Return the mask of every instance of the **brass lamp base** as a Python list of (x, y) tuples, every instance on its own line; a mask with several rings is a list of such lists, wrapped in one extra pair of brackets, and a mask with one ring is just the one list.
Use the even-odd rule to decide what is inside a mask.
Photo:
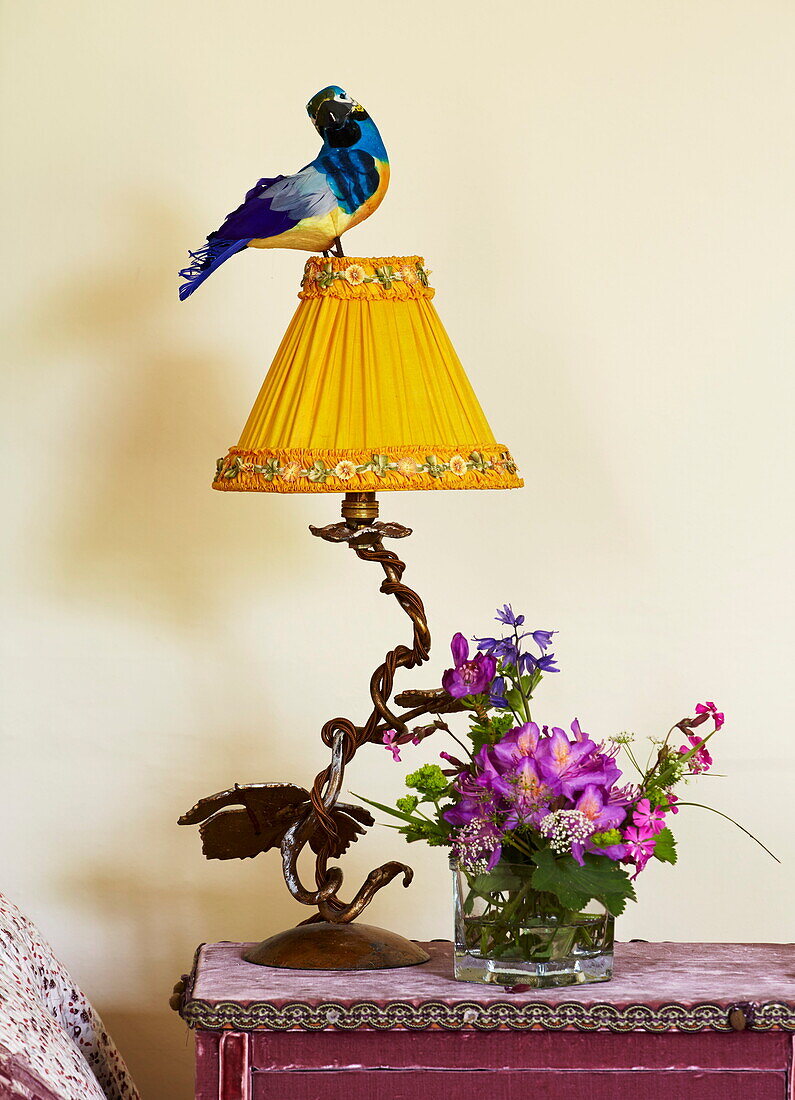
[(366, 924), (319, 922), (297, 926), (277, 934), (256, 945), (243, 955), (244, 959), (255, 964), (287, 969), (330, 970), (373, 970), (409, 966), (427, 962), (431, 956), (416, 943), (390, 931)]

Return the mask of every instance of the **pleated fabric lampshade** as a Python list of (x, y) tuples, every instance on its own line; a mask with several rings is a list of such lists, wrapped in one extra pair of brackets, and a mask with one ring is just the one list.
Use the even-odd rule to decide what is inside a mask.
[(520, 487), (523, 483), (508, 449), (497, 443), (432, 302), (434, 295), (422, 257), (310, 258), (306, 264), (296, 312), (281, 343), (238, 442), (218, 464), (214, 487), (226, 491), (329, 492)]

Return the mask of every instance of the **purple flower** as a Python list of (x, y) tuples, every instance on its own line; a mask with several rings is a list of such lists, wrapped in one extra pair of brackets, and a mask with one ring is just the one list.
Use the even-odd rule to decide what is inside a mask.
[(475, 788), (484, 788), (490, 790), (494, 788), (502, 773), (499, 762), (492, 758), (493, 750), (490, 746), (484, 745), (473, 758), (475, 773), (472, 779), (472, 783)]
[(588, 739), (587, 734), (583, 733), (579, 724), (579, 720), (575, 718), (571, 724), (571, 729), (576, 741), (583, 741)]
[(497, 744), (492, 747), (492, 755), (498, 762), (506, 767), (516, 766), (523, 757), (533, 757), (538, 746), (540, 733), (538, 725), (533, 722), (520, 725), (507, 732)]
[(532, 632), (532, 636), (534, 641), (543, 652), (551, 645), (551, 638), (558, 631), (549, 631), (537, 630)]
[(460, 828), (467, 825), (474, 820), (482, 816), (483, 804), (482, 798), (464, 797), (442, 815), (444, 820), (455, 827)]
[(610, 804), (616, 806), (625, 807), (637, 800), (639, 792), (639, 788), (631, 784), (628, 784), (621, 788), (613, 786), (610, 791), (609, 800)]
[(585, 787), (574, 807), (584, 814), (591, 823), (594, 832), (604, 832), (618, 827), (624, 820), (626, 816), (625, 810), (605, 799), (603, 791), (595, 785), (590, 784)]
[(492, 683), (490, 691), (490, 704), (497, 709), (508, 709), (509, 705), (505, 695), (505, 681), (504, 677), (496, 677)]
[(627, 852), (626, 845), (621, 843), (609, 845), (605, 847), (599, 847), (590, 842), (588, 843), (588, 851), (598, 855), (603, 855), (616, 862), (625, 860)]
[(525, 615), (514, 615), (510, 604), (505, 604), (502, 610), (498, 609), (496, 613), (496, 620), (506, 625), (516, 627), (521, 626), (525, 620)]
[(587, 737), (581, 734), (581, 739), (571, 743), (562, 729), (553, 726), (551, 735), (543, 739), (536, 754), (545, 776), (560, 783), (563, 794), (569, 798), (590, 784), (610, 788), (621, 773), (611, 758), (597, 751), (597, 745)]
[(534, 760), (527, 756), (520, 759), (515, 768), (500, 775), (493, 783), (493, 788), (506, 799), (513, 809), (505, 823), (507, 828), (513, 828), (529, 819), (533, 825), (542, 810), (544, 814), (551, 800), (559, 794), (560, 788), (558, 784), (552, 783), (543, 774)]
[(513, 640), (509, 638), (497, 639), (486, 637), (484, 638), (473, 638), (478, 650), (485, 652), (485, 653), (509, 664), (516, 664), (519, 656), (519, 652), (517, 646)]
[(496, 670), (496, 661), (493, 656), (477, 653), (473, 659), (469, 660), (469, 644), (460, 632), (454, 635), (451, 644), (451, 649), (455, 667), (444, 672), (442, 679), (442, 687), (452, 698), (460, 698), (485, 693), (494, 678)]
[(554, 673), (561, 671), (555, 664), (556, 659), (554, 654), (544, 654), (536, 660), (536, 666), (540, 671)]
[(532, 674), (536, 669), (538, 665), (538, 659), (528, 653), (524, 653), (519, 657), (518, 666), (520, 670), (528, 674)]

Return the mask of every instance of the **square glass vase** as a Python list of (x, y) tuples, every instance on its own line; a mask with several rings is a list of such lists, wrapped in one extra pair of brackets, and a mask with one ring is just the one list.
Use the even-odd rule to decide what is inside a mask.
[(455, 929), (454, 971), (456, 980), (533, 988), (548, 988), (611, 980), (613, 972), (614, 917), (596, 900), (579, 911), (565, 910), (554, 895), (535, 890), (530, 883), (535, 865), (500, 862), (490, 871), (475, 872), (451, 863), (454, 888)]

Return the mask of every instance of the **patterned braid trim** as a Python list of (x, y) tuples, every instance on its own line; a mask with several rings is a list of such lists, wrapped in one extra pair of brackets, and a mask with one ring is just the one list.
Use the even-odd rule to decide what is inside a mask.
[[(209, 1030), (317, 1031), (329, 1028), (350, 1031), (359, 1029), (382, 1030), (424, 1030), (428, 1029), (490, 1031), (503, 1029), (522, 1031), (532, 1029), (625, 1032), (707, 1031), (729, 1032), (733, 1030), (728, 1018), (733, 1006), (705, 1003), (687, 1006), (674, 1003), (653, 1007), (641, 1004), (618, 1006), (606, 1003), (584, 1004), (577, 1002), (553, 1004), (538, 1002), (521, 1005), (502, 1003), (487, 1005), (466, 1001), (453, 1004), (432, 1001), (419, 1005), (398, 1001), (383, 1005), (365, 1001), (347, 1006), (330, 1001), (312, 1005), (294, 1001), (277, 1007), (264, 1001), (245, 1005), (228, 1001), (213, 1003), (191, 999), (184, 1005), (181, 1015), (190, 1027)], [(795, 1005), (777, 1002), (754, 1005), (752, 1031), (795, 1031)]]

